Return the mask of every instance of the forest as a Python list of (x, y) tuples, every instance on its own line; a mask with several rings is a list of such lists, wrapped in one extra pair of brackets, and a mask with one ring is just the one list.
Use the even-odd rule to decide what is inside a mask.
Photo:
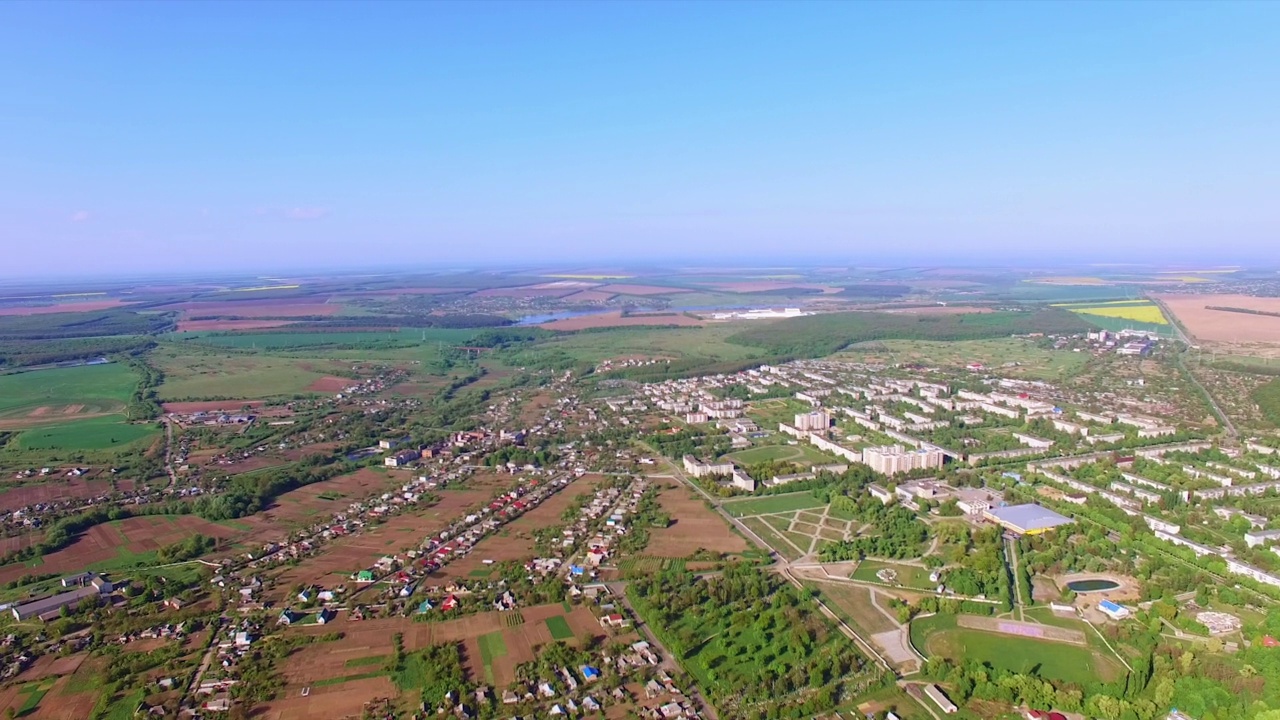
[(741, 718), (810, 717), (835, 707), (843, 700), (884, 684), (889, 676), (867, 661), (830, 621), (820, 614), (808, 591), (794, 587), (768, 571), (742, 564), (728, 566), (719, 577), (699, 577), (683, 571), (636, 577), (626, 590), (630, 599), (667, 646), (698, 679), (699, 684), (726, 716)]

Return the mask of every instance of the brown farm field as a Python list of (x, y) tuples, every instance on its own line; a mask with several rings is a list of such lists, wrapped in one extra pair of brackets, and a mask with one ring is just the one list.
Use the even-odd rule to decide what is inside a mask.
[(31, 572), (67, 574), (80, 571), (94, 564), (117, 559), (126, 559), (129, 555), (153, 551), (163, 546), (178, 542), (197, 533), (217, 538), (230, 538), (238, 534), (236, 530), (190, 515), (178, 516), (145, 516), (131, 518), (90, 528), (69, 546), (43, 557), (41, 563), (34, 568), (24, 563), (16, 563), (0, 567), (0, 583), (8, 582)]
[[(238, 520), (243, 524), (253, 526), (256, 535), (265, 540), (275, 540), (288, 535), (293, 526), (312, 523), (345, 507), (352, 502), (392, 490), (410, 479), (411, 475), (364, 468), (355, 472), (305, 486), (279, 496), (269, 508), (250, 517)], [(326, 500), (322, 495), (337, 498)]]
[(604, 302), (609, 300), (615, 296), (615, 293), (604, 292), (596, 290), (584, 290), (564, 297), (565, 302)]
[[(113, 489), (109, 478), (66, 477), (50, 475), (41, 481), (9, 486), (0, 483), (0, 511), (13, 511), (32, 504), (68, 499), (92, 498), (108, 493)], [(117, 483), (121, 490), (131, 490), (134, 486), (134, 480), (119, 480)]]
[[(489, 612), (434, 622), (415, 622), (408, 618), (391, 618), (350, 622), (345, 612), (325, 626), (298, 626), (287, 631), (314, 634), (340, 632), (344, 637), (335, 641), (308, 645), (290, 657), (280, 668), (285, 681), (285, 698), (301, 698), (301, 689), (323, 680), (366, 672), (376, 672), (380, 666), (347, 667), (347, 661), (392, 654), (392, 635), (402, 632), (404, 647), (409, 652), (440, 643), (459, 642), (463, 644), (464, 661), (471, 679), (490, 686), (504, 687), (515, 680), (515, 666), (535, 658), (535, 648), (553, 641), (545, 621), (551, 617), (564, 616), (576, 639), (586, 635), (598, 637), (603, 635), (598, 621), (587, 608), (579, 606), (566, 614), (561, 604), (521, 608), (523, 623), (514, 627), (506, 627), (501, 613)], [(480, 636), (501, 631), (507, 650), (506, 656), (494, 658), (488, 675), (482, 663), (478, 640)], [(354, 691), (353, 684), (361, 680), (336, 685)], [(361, 693), (363, 699), (367, 700), (374, 696)], [(300, 714), (280, 717), (305, 717)]]
[(593, 328), (610, 327), (667, 325), (690, 326), (701, 326), (705, 322), (680, 313), (637, 315), (623, 315), (623, 311), (616, 311), (562, 319), (544, 323), (538, 326), (547, 329), (568, 331)]
[(312, 382), (306, 389), (312, 392), (337, 393), (354, 384), (355, 381), (345, 378), (334, 376), (324, 376)]
[(703, 499), (693, 491), (674, 480), (664, 478), (657, 481), (662, 489), (658, 498), (661, 505), (671, 517), (673, 521), (667, 528), (651, 530), (649, 543), (644, 554), (659, 557), (687, 557), (700, 548), (717, 553), (740, 553), (751, 548), (746, 540), (732, 531), (728, 524), (715, 512), (707, 508)]
[(785, 290), (817, 290), (824, 294), (835, 294), (841, 292), (842, 288), (838, 287), (811, 283), (780, 281), (744, 281), (740, 282), (715, 283), (710, 286), (718, 290), (739, 293), (766, 292), (773, 292)]
[(594, 289), (600, 292), (637, 296), (643, 296), (693, 292), (692, 290), (685, 288), (668, 287), (652, 285), (634, 284), (608, 284)]
[(163, 404), (163, 408), (166, 413), (187, 414), (199, 412), (238, 412), (246, 406), (253, 408), (263, 405), (262, 401), (231, 400), (233, 401), (207, 401), (185, 402), (168, 402)]
[(329, 299), (323, 295), (302, 300), (297, 299), (222, 301), (191, 301), (156, 307), (160, 310), (183, 310), (183, 320), (211, 316), (232, 316), (238, 318), (282, 318), (336, 314), (341, 308), (340, 304), (325, 302)]
[(92, 301), (60, 303), (48, 305), (16, 306), (0, 307), (0, 316), (22, 316), (59, 313), (86, 312), (93, 312), (120, 307), (127, 304), (123, 301), (118, 299)]
[(256, 320), (250, 319), (240, 320), (218, 319), (205, 319), (203, 320), (180, 320), (177, 324), (177, 331), (182, 332), (213, 331), (233, 331), (266, 329), (280, 327), (295, 322), (291, 320)]
[(1237, 295), (1165, 294), (1156, 296), (1175, 316), (1195, 339), (1204, 342), (1243, 344), (1252, 343), (1280, 343), (1280, 317), (1212, 310), (1206, 306), (1229, 307), (1280, 313), (1280, 298)]

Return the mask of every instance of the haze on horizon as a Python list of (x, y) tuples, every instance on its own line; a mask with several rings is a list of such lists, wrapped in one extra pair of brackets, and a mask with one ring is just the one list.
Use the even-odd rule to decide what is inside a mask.
[(0, 277), (244, 270), (688, 261), (881, 263), (886, 262), (1273, 262), (1280, 229), (1280, 5), (1272, 3), (883, 4), (867, 3), (335, 3), (0, 3), (0, 246)]

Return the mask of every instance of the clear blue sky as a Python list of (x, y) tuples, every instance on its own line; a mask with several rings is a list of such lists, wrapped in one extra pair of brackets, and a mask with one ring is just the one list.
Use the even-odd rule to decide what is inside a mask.
[(407, 267), (558, 261), (732, 257), (737, 261), (925, 262), (960, 259), (1237, 262), (1280, 257), (1280, 3), (812, 3), (526, 3), (494, 3), (0, 3), (0, 276), (84, 272), (402, 264)]

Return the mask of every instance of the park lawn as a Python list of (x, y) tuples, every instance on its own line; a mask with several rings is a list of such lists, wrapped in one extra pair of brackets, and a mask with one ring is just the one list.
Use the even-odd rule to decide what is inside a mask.
[(844, 621), (871, 634), (896, 630), (899, 626), (872, 605), (872, 594), (870, 588), (843, 582), (826, 582), (806, 581), (805, 584), (815, 591), (819, 598), (825, 602)]
[(758, 517), (751, 517), (743, 520), (743, 524), (768, 544), (783, 557), (791, 561), (798, 559), (804, 554), (794, 547), (786, 540), (766, 524)]
[(886, 584), (875, 575), (882, 569), (891, 569), (897, 572), (897, 584), (904, 587), (932, 591), (938, 585), (929, 580), (930, 570), (910, 565), (868, 559), (861, 562), (851, 575), (852, 579), (875, 583)]
[(911, 643), (927, 657), (937, 655), (957, 661), (971, 659), (1013, 672), (1038, 674), (1046, 678), (1081, 684), (1111, 680), (1117, 675), (1118, 664), (1101, 657), (1086, 647), (958, 627), (956, 616), (940, 614), (914, 620), (910, 624)]
[(574, 638), (574, 634), (565, 617), (557, 615), (546, 619), (545, 622), (551, 635), (554, 640), (568, 640)]
[(22, 450), (121, 450), (139, 448), (144, 442), (159, 435), (161, 431), (155, 424), (133, 424), (126, 422), (122, 415), (107, 415), (100, 417), (69, 421), (63, 424), (42, 426), (21, 432), (17, 440), (17, 447)]
[(735, 517), (744, 517), (772, 513), (780, 513), (822, 507), (827, 503), (816, 498), (808, 492), (793, 493), (742, 500), (734, 500), (723, 502), (723, 508), (731, 515)]
[(0, 418), (9, 419), (26, 416), (38, 408), (46, 407), (50, 410), (43, 415), (32, 417), (33, 422), (47, 422), (50, 417), (56, 417), (71, 406), (82, 406), (74, 414), (120, 412), (128, 402), (140, 378), (128, 366), (118, 363), (17, 372), (0, 375)]
[(786, 532), (790, 531), (790, 527), (795, 515), (790, 514), (785, 514), (783, 515), (775, 515), (761, 516), (761, 519), (771, 527), (780, 532)]

